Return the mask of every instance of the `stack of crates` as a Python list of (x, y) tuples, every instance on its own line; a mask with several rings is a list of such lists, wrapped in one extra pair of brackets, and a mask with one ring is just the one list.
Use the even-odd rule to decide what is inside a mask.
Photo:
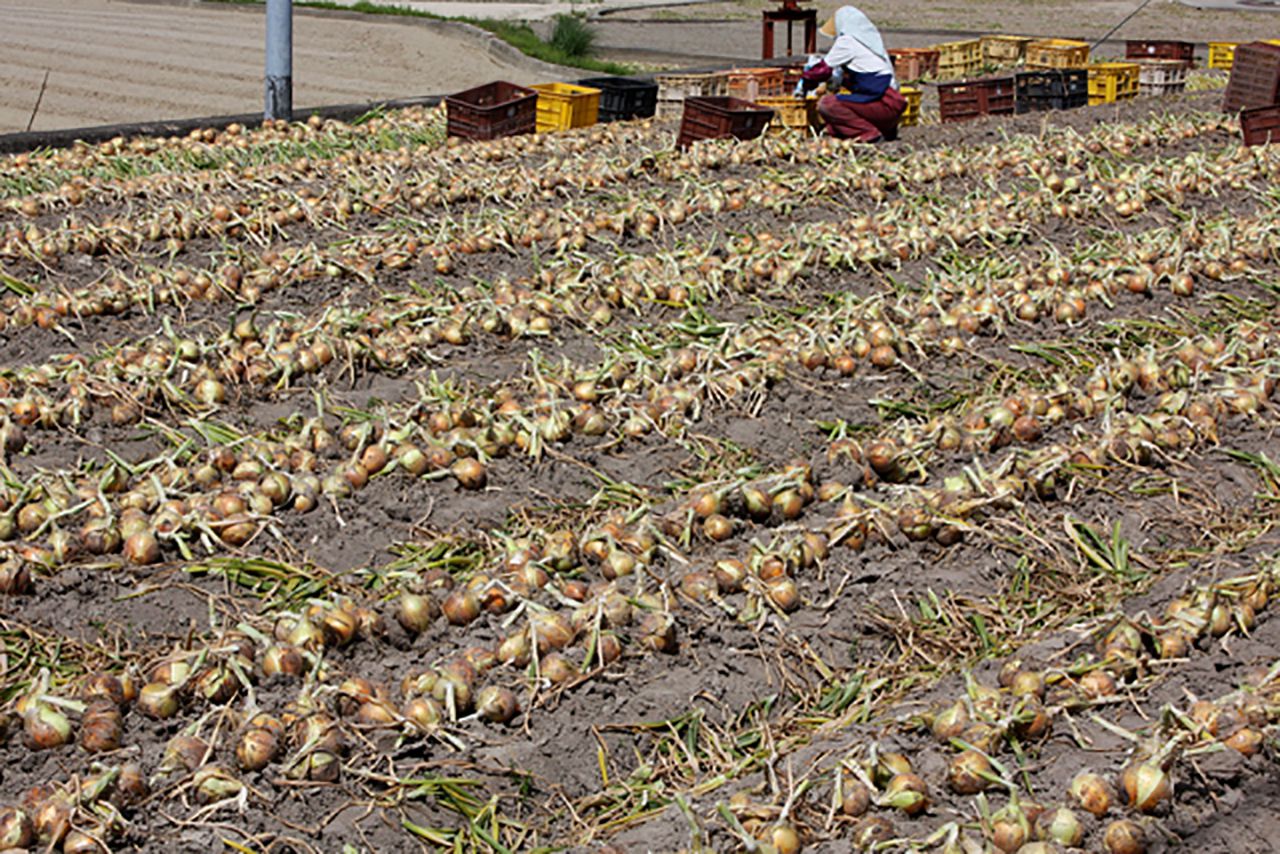
[(1135, 98), (1139, 94), (1140, 69), (1137, 63), (1127, 62), (1102, 62), (1088, 66), (1089, 77), (1088, 82), (1088, 101), (1090, 105), (1109, 103)]
[(658, 92), (655, 115), (660, 118), (682, 116), (685, 99), (692, 97), (717, 97), (727, 95), (727, 80), (722, 73), (692, 73), (676, 74), (658, 74), (655, 78), (658, 85)]
[(1238, 45), (1235, 51), (1231, 73), (1224, 97), (1223, 110), (1233, 113), (1245, 108), (1271, 106), (1280, 102), (1280, 46), (1264, 42), (1253, 42)]
[(597, 123), (601, 89), (566, 83), (556, 83), (536, 84), (530, 87), (538, 93), (536, 109), (536, 130), (540, 133), (565, 130), (590, 126)]
[(1185, 91), (1189, 67), (1189, 63), (1179, 59), (1136, 59), (1132, 61), (1139, 65), (1139, 91), (1140, 95), (1165, 96)]
[(939, 44), (932, 46), (938, 53), (937, 79), (942, 80), (950, 80), (961, 79), (976, 74), (981, 70), (982, 62), (981, 42), (977, 39), (972, 39)]
[(900, 126), (917, 126), (920, 122), (920, 111), (923, 93), (919, 88), (903, 86), (900, 91), (907, 103), (906, 107), (899, 121)]
[(1027, 43), (1025, 50), (1025, 64), (1027, 68), (1066, 68), (1081, 67), (1088, 64), (1090, 47), (1087, 42), (1063, 39), (1042, 39)]
[(1027, 44), (1035, 40), (1029, 37), (994, 35), (987, 35), (980, 38), (982, 60), (986, 65), (997, 66), (1017, 65), (1024, 60)]

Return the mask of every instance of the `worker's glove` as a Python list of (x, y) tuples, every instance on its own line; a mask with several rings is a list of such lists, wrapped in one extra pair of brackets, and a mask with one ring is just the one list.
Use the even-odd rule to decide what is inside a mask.
[(809, 55), (803, 70), (809, 70), (816, 66), (820, 62), (822, 61), (822, 57), (817, 55)]
[(794, 97), (804, 97), (806, 93), (805, 84), (803, 80), (797, 81), (797, 83), (793, 93)]

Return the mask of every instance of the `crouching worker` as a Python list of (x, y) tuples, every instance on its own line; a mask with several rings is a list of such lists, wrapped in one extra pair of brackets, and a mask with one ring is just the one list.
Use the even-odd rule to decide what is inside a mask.
[(898, 90), (893, 67), (878, 30), (862, 11), (852, 6), (843, 6), (821, 27), (820, 32), (836, 40), (824, 58), (811, 57), (797, 88), (798, 95), (815, 89), (826, 82), (828, 93), (819, 100), (817, 108), (826, 125), (826, 131), (834, 137), (872, 143), (896, 140), (899, 122), (908, 102)]

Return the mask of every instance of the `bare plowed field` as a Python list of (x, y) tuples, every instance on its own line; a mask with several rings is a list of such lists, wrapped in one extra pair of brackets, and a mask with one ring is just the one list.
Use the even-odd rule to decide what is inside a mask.
[[(0, 134), (25, 130), (47, 70), (49, 83), (32, 129), (38, 130), (252, 112), (262, 109), (265, 23), (263, 9), (194, 7), (91, 0), (0, 0), (0, 18), (3, 22), (3, 61), (0, 65)], [(473, 41), (435, 31), (418, 22), (296, 14), (294, 28), (294, 104), (299, 107), (354, 103), (457, 91), (479, 81), (512, 76), (528, 78), (527, 64), (498, 61)]]

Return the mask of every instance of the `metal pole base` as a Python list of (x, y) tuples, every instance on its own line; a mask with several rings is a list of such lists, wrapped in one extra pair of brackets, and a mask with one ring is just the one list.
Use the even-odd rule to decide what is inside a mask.
[(265, 86), (265, 105), (264, 118), (271, 119), (292, 120), (292, 83), (291, 76), (275, 77), (267, 76)]

